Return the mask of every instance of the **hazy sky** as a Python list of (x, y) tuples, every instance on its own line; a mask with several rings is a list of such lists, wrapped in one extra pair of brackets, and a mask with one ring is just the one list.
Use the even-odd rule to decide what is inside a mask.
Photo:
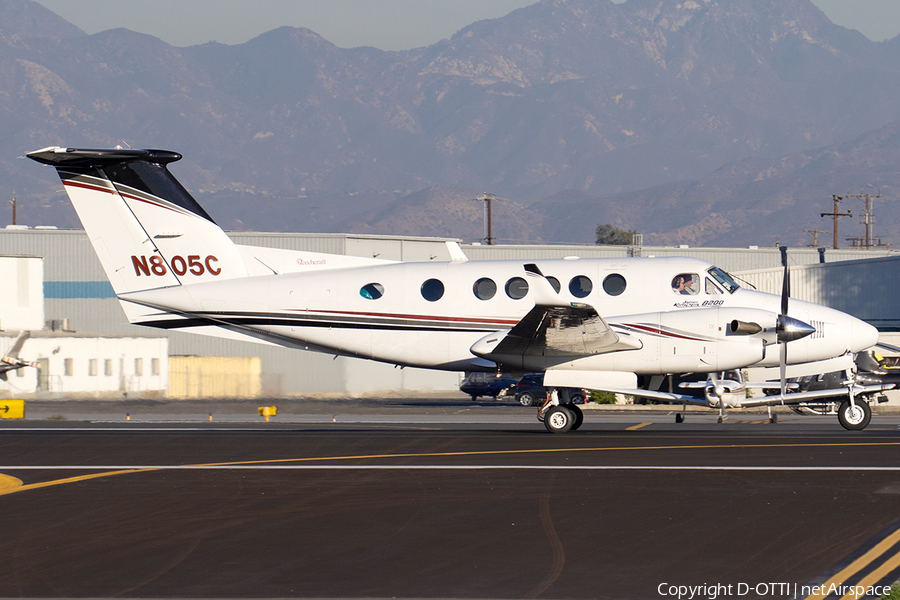
[[(537, 0), (152, 0), (37, 0), (42, 4), (89, 34), (120, 27), (155, 36), (174, 46), (186, 46), (200, 44), (213, 40), (227, 44), (238, 44), (283, 25), (309, 28), (340, 47), (372, 46), (386, 50), (410, 49), (435, 43), (477, 20), (500, 17), (520, 7), (532, 4)], [(900, 0), (811, 0), (836, 24), (858, 30), (876, 42), (900, 35)]]

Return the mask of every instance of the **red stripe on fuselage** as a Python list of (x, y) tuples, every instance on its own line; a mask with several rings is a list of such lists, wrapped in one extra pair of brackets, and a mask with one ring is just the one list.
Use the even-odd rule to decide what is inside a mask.
[[(518, 323), (518, 320), (505, 320), (474, 318), (422, 315), (384, 313), (345, 311), (313, 310), (308, 312), (323, 314), (331, 314), (355, 316), (417, 320), (456, 323), (473, 323), (504, 326), (512, 326)], [(307, 312), (302, 309), (290, 309), (295, 312)]]
[(645, 325), (633, 324), (623, 324), (627, 327), (629, 327), (660, 336), (693, 341), (713, 341), (713, 340), (682, 335), (673, 333), (657, 328)]

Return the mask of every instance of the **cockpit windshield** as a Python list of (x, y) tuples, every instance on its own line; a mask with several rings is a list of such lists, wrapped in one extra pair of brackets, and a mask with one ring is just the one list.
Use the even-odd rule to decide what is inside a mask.
[(717, 267), (713, 267), (707, 271), (711, 277), (727, 290), (728, 293), (734, 293), (740, 287), (728, 274)]

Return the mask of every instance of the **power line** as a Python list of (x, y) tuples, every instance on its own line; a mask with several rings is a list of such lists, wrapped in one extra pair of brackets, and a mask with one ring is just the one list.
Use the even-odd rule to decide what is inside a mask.
[(872, 200), (884, 197), (881, 191), (876, 195), (865, 193), (864, 195), (861, 190), (860, 195), (852, 195), (848, 192), (845, 197), (850, 198), (865, 199), (865, 207), (861, 222), (865, 227), (865, 249), (870, 249), (872, 245), (871, 238), (871, 229), (874, 224), (874, 212), (872, 204)]
[(802, 230), (807, 233), (813, 234), (814, 238), (814, 240), (812, 246), (814, 247), (818, 247), (818, 241), (817, 241), (819, 232), (820, 233), (829, 233), (828, 231), (824, 231), (816, 229), (810, 230), (806, 229)]
[(833, 198), (834, 206), (832, 213), (820, 213), (820, 217), (832, 216), (834, 221), (833, 230), (833, 248), (837, 250), (839, 246), (838, 241), (838, 221), (840, 217), (852, 217), (852, 214), (849, 209), (846, 213), (838, 213), (838, 205), (844, 197), (832, 194)]

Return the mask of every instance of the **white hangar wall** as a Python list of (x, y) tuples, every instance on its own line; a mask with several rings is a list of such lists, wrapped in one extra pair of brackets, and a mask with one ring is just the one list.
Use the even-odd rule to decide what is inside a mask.
[[(128, 335), (142, 334), (167, 335), (169, 355), (261, 357), (263, 395), (308, 394), (361, 395), (397, 391), (457, 390), (460, 374), (397, 368), (391, 365), (258, 344), (172, 332), (160, 332), (131, 325), (127, 321), (83, 230), (0, 230), (0, 253), (43, 257), (43, 321), (69, 319), (70, 328), (83, 332)], [(471, 260), (562, 258), (566, 256), (594, 257), (637, 256), (695, 256), (709, 261), (754, 283), (750, 272), (759, 271), (758, 278), (774, 277), (776, 293), (780, 293), (781, 255), (777, 248), (726, 248), (559, 246), (486, 246), (473, 244), (462, 247)], [(340, 234), (256, 233), (238, 232), (229, 234), (235, 242), (241, 244), (408, 261), (444, 261), (450, 258), (444, 239)], [(900, 322), (900, 310), (890, 313), (891, 282), (860, 284), (889, 279), (874, 267), (854, 283), (860, 290), (853, 301), (836, 297), (817, 296), (823, 304), (843, 303), (836, 307), (856, 315), (860, 301), (872, 305), (862, 317)], [(815, 273), (820, 256), (815, 248), (789, 250), (796, 298), (803, 292), (801, 265), (808, 265), (811, 273)], [(893, 251), (826, 250), (827, 270), (836, 259), (869, 258), (900, 260), (900, 253)], [(865, 287), (874, 285), (870, 290), (881, 298), (866, 297)], [(848, 267), (846, 277), (850, 281), (855, 267)]]
[[(69, 332), (33, 331), (22, 347), (19, 358), (40, 364), (41, 368), (27, 367), (7, 373), (7, 382), (0, 381), (0, 397), (12, 397), (26, 395), (42, 398), (64, 397), (125, 397), (129, 395), (144, 397), (165, 397), (168, 389), (168, 340), (165, 336), (133, 335), (129, 337), (107, 336)], [(6, 352), (17, 336), (0, 334), (0, 355)]]
[(41, 300), (43, 292), (43, 259), (39, 256), (0, 256), (0, 330), (26, 330), (41, 329), (44, 325), (44, 306)]

